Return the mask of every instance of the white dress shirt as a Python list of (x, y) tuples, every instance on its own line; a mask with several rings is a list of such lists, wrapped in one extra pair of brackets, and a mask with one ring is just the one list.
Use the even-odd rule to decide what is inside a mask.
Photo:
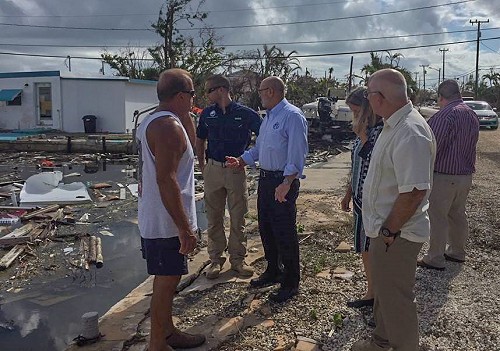
[[(370, 164), (363, 191), (363, 222), (367, 237), (377, 237), (382, 225), (389, 215), (399, 194), (411, 192), (415, 188), (419, 190), (430, 190), (432, 186), (433, 171), (436, 152), (435, 138), (425, 119), (414, 109), (412, 103), (409, 102), (384, 121), (384, 127), (374, 147)], [(427, 191), (426, 196), (413, 215), (401, 228), (401, 237), (414, 242), (424, 242), (428, 240), (430, 235), (430, 225), (427, 211), (429, 203), (428, 198), (431, 191)]]

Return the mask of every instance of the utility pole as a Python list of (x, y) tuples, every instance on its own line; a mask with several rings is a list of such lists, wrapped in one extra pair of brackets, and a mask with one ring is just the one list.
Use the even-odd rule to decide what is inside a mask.
[(471, 25), (477, 24), (478, 25), (477, 32), (477, 38), (476, 55), (475, 82), (474, 93), (474, 97), (477, 101), (478, 95), (478, 86), (479, 76), (478, 78), (479, 70), (479, 48), (481, 33), (480, 31), (481, 23), (489, 23), (489, 19), (485, 21), (475, 20), (474, 21), (470, 20)]
[(419, 66), (423, 68), (423, 89), (425, 93), (426, 87), (426, 82), (425, 78), (426, 74), (426, 67), (430, 66), (427, 64), (423, 64), (425, 65), (421, 65)]
[[(349, 81), (349, 85), (348, 87), (350, 93), (352, 89), (353, 73), (353, 56), (351, 56), (350, 65)], [(365, 84), (366, 86), (366, 81)]]
[(446, 80), (445, 79), (445, 53), (450, 50), (448, 49), (439, 49), (439, 51), (443, 53), (442, 68), (442, 81)]
[(415, 81), (417, 84), (418, 80), (418, 76), (419, 72), (413, 72), (415, 75)]

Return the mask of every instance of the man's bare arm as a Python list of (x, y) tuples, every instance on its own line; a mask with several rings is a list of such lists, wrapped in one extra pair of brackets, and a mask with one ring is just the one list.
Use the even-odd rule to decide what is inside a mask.
[(195, 150), (196, 148), (196, 153), (199, 165), (202, 172), (205, 165), (205, 156), (206, 144), (207, 144), (205, 139), (196, 138), (196, 145)]
[(196, 134), (194, 120), (190, 113), (187, 113), (187, 114), (180, 116), (179, 117), (180, 120), (189, 137), (191, 144), (192, 147), (195, 148), (195, 142)]

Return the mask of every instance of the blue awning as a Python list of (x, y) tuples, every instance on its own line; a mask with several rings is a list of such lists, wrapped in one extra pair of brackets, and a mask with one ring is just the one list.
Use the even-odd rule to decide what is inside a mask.
[(10, 102), (14, 100), (16, 98), (22, 93), (22, 89), (3, 89), (1, 90), (0, 91), (0, 101), (5, 101)]

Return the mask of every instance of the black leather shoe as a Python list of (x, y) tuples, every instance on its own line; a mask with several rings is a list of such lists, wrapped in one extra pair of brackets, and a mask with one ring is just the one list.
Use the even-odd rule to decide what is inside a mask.
[(452, 262), (460, 263), (464, 263), (466, 261), (464, 260), (458, 259), (450, 256), (446, 254), (444, 254), (445, 260)]
[(269, 300), (273, 302), (278, 303), (284, 302), (288, 300), (294, 296), (298, 294), (298, 288), (280, 288), (269, 296)]
[(250, 287), (254, 288), (258, 288), (270, 286), (279, 283), (281, 280), (281, 275), (272, 275), (266, 272), (262, 273), (259, 277), (255, 278), (250, 281)]
[(347, 304), (348, 307), (352, 308), (371, 307), (374, 305), (374, 300), (373, 298), (371, 299), (360, 299), (352, 301), (348, 301)]

